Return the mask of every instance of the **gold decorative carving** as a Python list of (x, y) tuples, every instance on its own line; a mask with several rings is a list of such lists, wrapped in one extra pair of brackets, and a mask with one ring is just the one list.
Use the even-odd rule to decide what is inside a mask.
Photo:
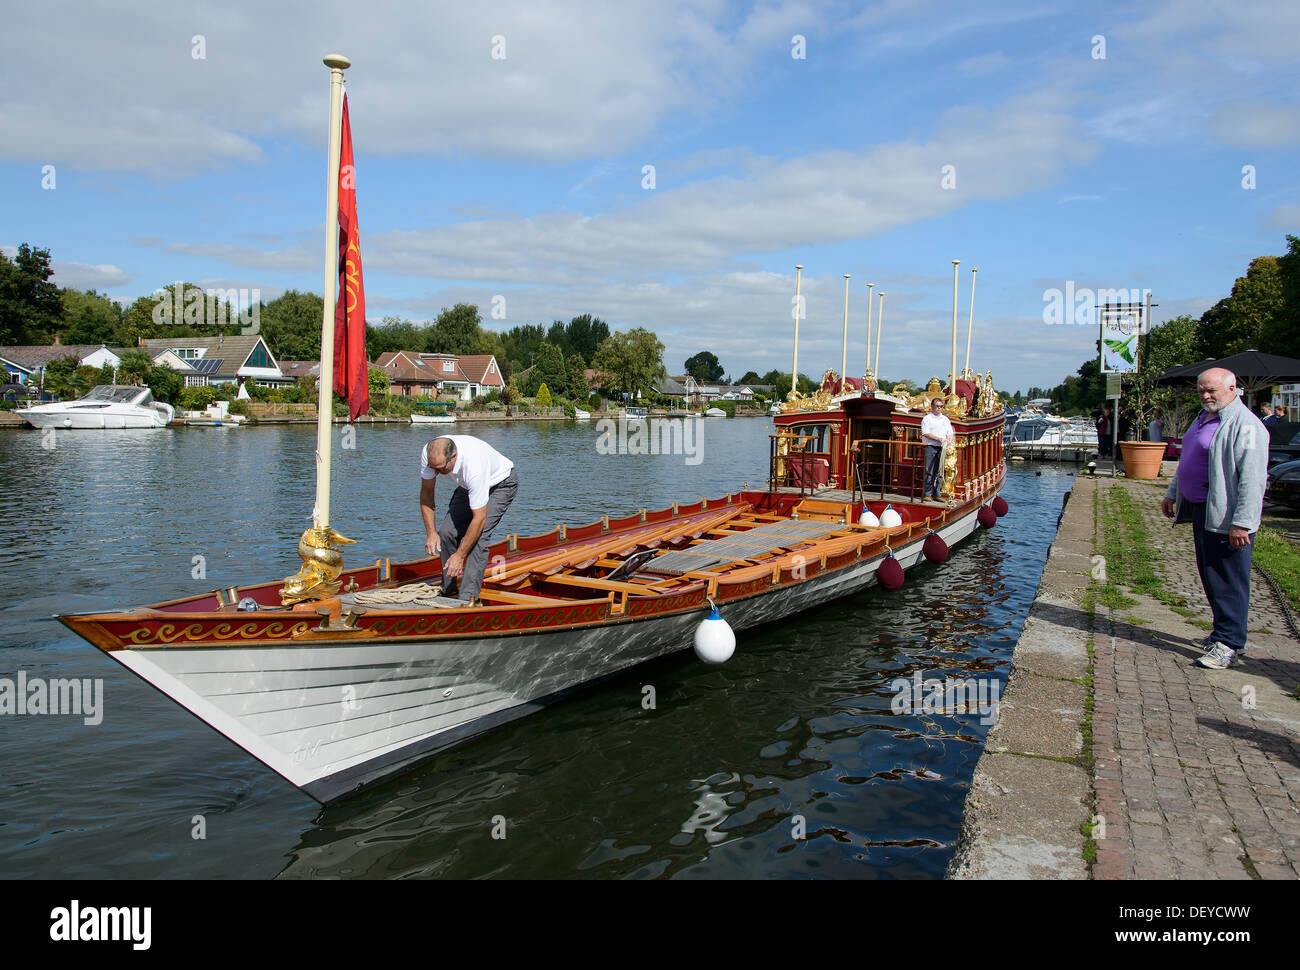
[(280, 591), (282, 604), (287, 606), (306, 601), (324, 599), (337, 594), (341, 585), (339, 578), (342, 573), (342, 557), (337, 548), (344, 544), (351, 544), (356, 541), (343, 536), (327, 525), (323, 528), (313, 527), (306, 530), (300, 539), (298, 550), (304, 564), (297, 574), (287, 578)]

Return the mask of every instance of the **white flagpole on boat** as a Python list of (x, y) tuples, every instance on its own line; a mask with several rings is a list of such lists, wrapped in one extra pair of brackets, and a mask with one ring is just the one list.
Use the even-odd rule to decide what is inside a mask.
[(963, 374), (966, 379), (970, 379), (969, 361), (971, 344), (971, 336), (973, 329), (973, 306), (976, 276), (979, 268), (975, 267), (972, 270), (972, 287), (970, 297), (970, 317), (968, 323), (968, 337), (966, 351), (965, 365)]
[(843, 274), (845, 281), (843, 324), (842, 361), (840, 376), (841, 388), (847, 375), (847, 346), (848, 312), (849, 284), (850, 274)]
[(864, 378), (870, 380), (873, 376), (871, 354), (872, 322), (872, 313), (873, 293), (874, 283), (868, 283), (868, 308), (867, 331), (866, 346), (867, 350), (866, 355), (866, 370)]
[(875, 366), (875, 373), (878, 381), (879, 380), (880, 370), (879, 359), (881, 334), (883, 329), (883, 305), (885, 293), (883, 290), (879, 296), (879, 302), (876, 323), (876, 343)]
[(341, 145), (341, 116), (343, 73), (350, 65), (350, 60), (343, 55), (331, 54), (324, 58), (325, 65), (330, 68), (330, 118), (327, 183), (326, 245), (323, 313), (318, 400), (316, 504), (313, 514), (314, 527), (322, 529), (329, 525), (330, 499), (333, 376), (334, 372), (334, 335), (338, 274), (338, 198)]
[(950, 398), (956, 399), (956, 381), (958, 374), (956, 367), (957, 337), (957, 311), (958, 289), (958, 270), (959, 260), (952, 260), (954, 272), (952, 326), (952, 346), (951, 369), (949, 377)]
[(342, 557), (336, 547), (355, 541), (339, 534), (329, 526), (335, 317), (339, 270), (338, 235), (338, 201), (342, 127), (343, 71), (350, 66), (350, 60), (343, 55), (331, 54), (322, 59), (331, 72), (330, 119), (327, 177), (326, 249), (320, 368), (318, 383), (318, 420), (316, 454), (317, 475), (313, 525), (303, 533), (297, 548), (303, 562), (298, 574), (288, 577), (278, 593), (285, 606), (335, 596), (341, 587)]
[(794, 310), (795, 316), (794, 351), (792, 370), (792, 389), (786, 400), (795, 401), (798, 395), (797, 386), (797, 379), (798, 375), (797, 368), (798, 341), (800, 309), (800, 293), (802, 264), (796, 264), (796, 289)]

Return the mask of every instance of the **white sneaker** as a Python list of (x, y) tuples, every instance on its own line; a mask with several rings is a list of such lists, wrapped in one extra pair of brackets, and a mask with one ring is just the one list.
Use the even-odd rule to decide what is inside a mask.
[(1196, 661), (1203, 667), (1211, 669), (1227, 669), (1231, 667), (1237, 656), (1237, 652), (1221, 643), (1214, 643), (1211, 649)]

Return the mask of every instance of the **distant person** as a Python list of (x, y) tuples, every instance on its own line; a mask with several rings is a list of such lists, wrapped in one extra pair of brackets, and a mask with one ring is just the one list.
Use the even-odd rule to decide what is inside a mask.
[(942, 484), (942, 462), (943, 446), (954, 440), (954, 431), (950, 421), (943, 413), (943, 397), (937, 396), (931, 400), (930, 412), (921, 421), (921, 435), (926, 444), (925, 455), (925, 471), (924, 498), (933, 498), (939, 501)]
[(1096, 423), (1099, 447), (1099, 457), (1104, 458), (1110, 458), (1112, 453), (1111, 424), (1108, 413), (1103, 410)]
[(1287, 409), (1281, 405), (1276, 405), (1274, 409), (1275, 417), (1279, 422), (1288, 422), (1288, 418)]
[(1237, 396), (1235, 375), (1223, 368), (1211, 368), (1199, 375), (1197, 388), (1204, 409), (1183, 436), (1180, 462), (1162, 501), (1162, 513), (1178, 522), (1191, 521), (1198, 572), (1212, 612), (1214, 626), (1206, 641), (1207, 651), (1196, 663), (1211, 669), (1226, 669), (1242, 656), (1246, 646), (1253, 536), (1260, 526), (1266, 478), (1268, 440), (1255, 417)]
[(1260, 406), (1260, 417), (1264, 426), (1270, 428), (1278, 423), (1280, 419), (1271, 404), (1265, 404)]
[(1133, 416), (1131, 410), (1125, 409), (1120, 414), (1118, 429), (1118, 440), (1123, 441), (1131, 440), (1133, 431)]
[(1161, 411), (1158, 408), (1153, 410), (1153, 418), (1149, 424), (1147, 440), (1154, 442), (1160, 442), (1164, 441), (1163, 431), (1164, 427)]
[[(430, 440), (422, 450), (420, 508), (426, 531), (426, 552), (442, 557), (442, 594), (469, 601), (479, 596), (488, 560), (488, 538), (516, 496), (518, 479), (512, 462), (479, 438), (466, 435), (451, 435)], [(435, 484), (439, 475), (445, 476), (455, 484), (442, 525), (436, 525)]]

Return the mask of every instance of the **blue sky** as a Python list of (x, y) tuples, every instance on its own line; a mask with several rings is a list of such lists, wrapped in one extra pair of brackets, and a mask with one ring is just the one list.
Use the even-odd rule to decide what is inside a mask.
[[(840, 364), (845, 272), (850, 274), (850, 374), (862, 371), (869, 281), (886, 292), (881, 362), (885, 377), (923, 379), (949, 369), (952, 259), (961, 259), (959, 313), (963, 358), (971, 267), (978, 266), (972, 363), (1006, 389), (1056, 385), (1093, 351), (1095, 327), (1044, 323), (1045, 290), (1075, 288), (1151, 289), (1157, 322), (1182, 312), (1198, 314), (1227, 294), (1252, 257), (1284, 252), (1286, 232), (1299, 234), (1300, 3), (1098, 3), (1074, 12), (1033, 4), (724, 2), (403, 4), (141, 3), (31, 5), (8, 13), (0, 48), (0, 247), (28, 243), (52, 249), (58, 282), (129, 300), (176, 280), (261, 290), (322, 289), (328, 76), (320, 57), (335, 50), (353, 59), (348, 78), (369, 318), (429, 319), (458, 300), (478, 303), (488, 325), (501, 329), (592, 312), (617, 329), (647, 326), (665, 343), (670, 374), (697, 351), (712, 350), (732, 375), (790, 366), (795, 263), (804, 264), (799, 369), (814, 376)], [(489, 317), (494, 296), (504, 296), (505, 318)]]

